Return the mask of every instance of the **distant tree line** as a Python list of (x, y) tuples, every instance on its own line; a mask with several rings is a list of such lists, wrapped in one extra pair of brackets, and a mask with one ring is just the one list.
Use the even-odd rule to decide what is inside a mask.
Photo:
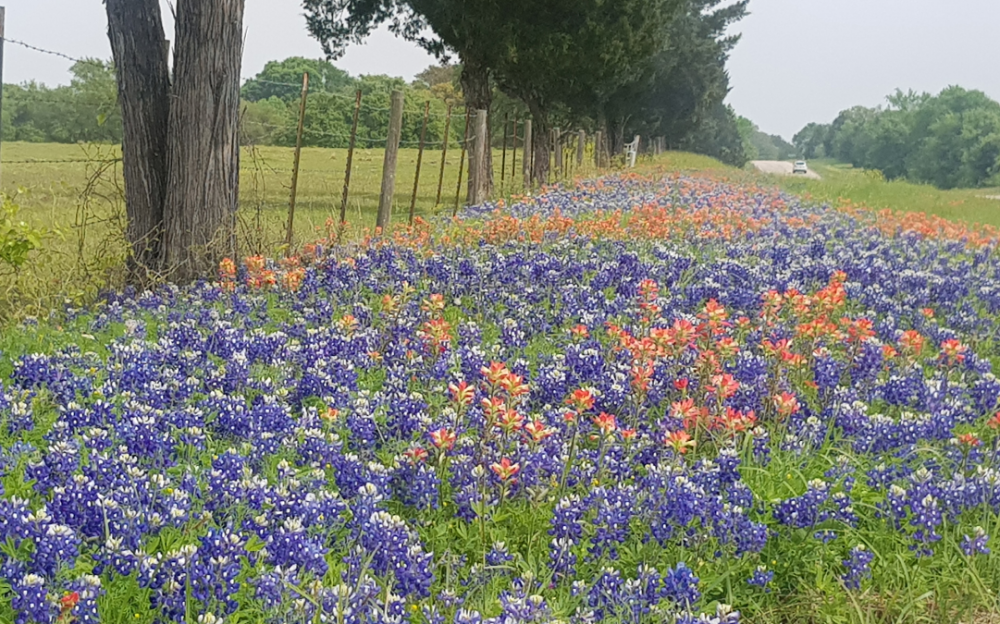
[(9, 84), (3, 86), (2, 136), (4, 141), (53, 142), (61, 143), (94, 142), (119, 143), (122, 139), (122, 124), (114, 70), (111, 64), (97, 60), (86, 60), (76, 63), (71, 67), (72, 78), (69, 85), (52, 88), (32, 82), (17, 85)]
[(945, 89), (935, 96), (925, 93), (903, 92), (899, 90), (887, 98), (887, 105), (874, 108), (858, 106), (842, 111), (831, 124), (810, 123), (794, 136), (793, 142), (800, 155), (807, 158), (827, 157), (851, 164), (856, 167), (879, 170), (889, 179), (903, 178), (916, 182), (928, 183), (944, 189), (1000, 185), (1000, 104), (980, 91), (953, 86)]
[[(304, 131), (304, 146), (346, 147), (350, 133), (357, 89), (363, 93), (358, 128), (358, 146), (377, 147), (385, 143), (390, 92), (398, 88), (406, 96), (402, 142), (414, 146), (420, 137), (424, 102), (431, 101), (427, 143), (441, 145), (448, 106), (456, 107), (449, 138), (458, 141), (464, 134), (464, 110), (468, 106), (491, 109), (491, 143), (501, 145), (505, 120), (533, 118), (538, 179), (544, 179), (548, 162), (547, 131), (552, 128), (603, 130), (611, 153), (618, 153), (634, 135), (665, 138), (668, 147), (703, 153), (740, 167), (750, 158), (781, 158), (786, 145), (779, 137), (769, 137), (738, 116), (724, 101), (730, 89), (725, 63), (739, 37), (727, 34), (729, 27), (746, 14), (746, 1), (726, 4), (721, 0), (623, 0), (619, 3), (575, 2), (529, 3), (519, 9), (532, 18), (511, 18), (515, 7), (498, 14), (491, 3), (412, 2), (415, 11), (407, 19), (420, 24), (434, 20), (467, 30), (478, 39), (468, 42), (448, 30), (446, 39), (406, 36), (444, 59), (457, 50), (459, 63), (444, 62), (421, 73), (411, 83), (389, 76), (352, 76), (328, 61), (295, 57), (268, 63), (258, 75), (242, 84), (241, 141), (245, 144), (290, 146), (295, 144), (302, 74), (310, 74)], [(113, 64), (94, 60), (74, 65), (71, 85), (52, 88), (34, 84), (5, 86), (4, 139), (42, 142), (121, 141), (122, 128)], [(369, 3), (373, 21), (390, 10), (408, 12), (406, 3), (358, 0), (347, 25), (323, 12), (329, 2), (305, 1), (311, 29), (335, 57), (351, 28), (363, 32), (363, 5)], [(486, 67), (468, 67), (468, 60), (482, 59)], [(570, 33), (563, 17), (576, 16)], [(433, 5), (456, 11), (441, 16)], [(476, 14), (485, 21), (475, 24), (468, 22)]]
[(779, 135), (769, 135), (759, 129), (759, 127), (747, 118), (739, 117), (737, 123), (747, 157), (752, 160), (786, 160), (794, 157), (798, 154), (796, 147)]

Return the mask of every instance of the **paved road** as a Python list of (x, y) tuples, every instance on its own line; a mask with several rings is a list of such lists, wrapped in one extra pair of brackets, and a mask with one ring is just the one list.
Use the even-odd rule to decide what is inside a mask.
[[(752, 161), (752, 163), (759, 171), (770, 174), (783, 175), (792, 175), (793, 163), (782, 161)], [(821, 179), (819, 175), (810, 170), (807, 174), (796, 174), (813, 179)]]

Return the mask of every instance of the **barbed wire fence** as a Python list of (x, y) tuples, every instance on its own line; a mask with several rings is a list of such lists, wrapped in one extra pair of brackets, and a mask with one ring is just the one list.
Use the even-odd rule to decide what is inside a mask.
[[(254, 79), (257, 84), (301, 91), (291, 164), (283, 148), (273, 146), (279, 136), (287, 145), (290, 126), (244, 118), (241, 200), (241, 226), (249, 250), (262, 254), (280, 237), (263, 234), (284, 221), (282, 237), (286, 254), (303, 241), (297, 240), (296, 204), (307, 211), (307, 224), (314, 230), (325, 229), (328, 237), (340, 239), (349, 223), (364, 227), (376, 208), (388, 207), (388, 218), (379, 212), (378, 226), (403, 221), (391, 215), (406, 206), (406, 224), (411, 226), (420, 215), (450, 212), (455, 217), (464, 203), (479, 203), (489, 197), (480, 190), (492, 184), (493, 196), (505, 197), (531, 193), (535, 188), (601, 172), (612, 166), (606, 133), (554, 128), (548, 140), (549, 167), (545, 180), (536, 179), (536, 150), (540, 137), (532, 132), (532, 119), (504, 113), (501, 132), (491, 134), (485, 113), (447, 104), (445, 110), (432, 110), (431, 101), (408, 103), (401, 92), (310, 92), (306, 74), (301, 84)], [(108, 155), (105, 149), (80, 158), (16, 158), (4, 161), (0, 150), (0, 167), (28, 168), (38, 165), (85, 165), (104, 175), (121, 176), (121, 154)], [(349, 103), (352, 112), (350, 130), (321, 128), (310, 113), (310, 100), (320, 95)], [(4, 37), (0, 31), (0, 41), (77, 63), (85, 59)], [(664, 151), (666, 142), (658, 138), (645, 142), (637, 136), (632, 145), (649, 155)], [(287, 211), (282, 210), (279, 194), (270, 191), (276, 184), (287, 193)], [(488, 161), (493, 163), (492, 174), (484, 170)], [(449, 182), (454, 183), (454, 199), (450, 198)], [(367, 118), (363, 134), (358, 121)], [(88, 180), (85, 189), (94, 189), (93, 180)], [(113, 188), (123, 188), (118, 179)], [(409, 131), (402, 139), (404, 124)]]

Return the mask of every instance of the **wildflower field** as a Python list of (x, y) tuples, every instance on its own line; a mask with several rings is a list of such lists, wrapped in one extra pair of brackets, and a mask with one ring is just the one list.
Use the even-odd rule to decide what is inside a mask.
[(773, 188), (728, 183), (715, 176), (620, 176), (551, 189), (509, 205), (469, 208), (460, 220), (425, 223), (392, 237), (311, 245), (298, 258), (277, 262), (260, 258), (224, 262), (213, 283), (112, 296), (87, 310), (70, 310), (62, 324), (30, 322), (0, 337), (0, 622), (34, 623), (485, 623), (988, 622), (999, 609), (1000, 561), (991, 551), (1000, 513), (1000, 383), (994, 375), (1000, 326), (998, 232), (919, 215), (808, 205)]

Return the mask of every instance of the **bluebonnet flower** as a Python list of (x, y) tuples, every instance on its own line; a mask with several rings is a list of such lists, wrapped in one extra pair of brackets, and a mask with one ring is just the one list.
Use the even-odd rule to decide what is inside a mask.
[(689, 608), (694, 605), (700, 600), (699, 579), (685, 563), (679, 562), (675, 567), (666, 571), (663, 575), (664, 595), (677, 605)]
[(764, 588), (766, 592), (770, 592), (768, 586), (774, 577), (774, 572), (769, 570), (762, 566), (758, 566), (754, 571), (747, 581), (750, 585)]
[(848, 589), (859, 589), (861, 581), (871, 576), (870, 564), (874, 558), (874, 554), (864, 548), (862, 544), (851, 549), (848, 559), (843, 560), (842, 563), (846, 570), (845, 574), (841, 576), (841, 580)]
[(54, 601), (49, 600), (45, 579), (35, 574), (27, 574), (13, 584), (13, 593), (12, 606), (17, 614), (16, 624), (48, 624), (54, 621), (55, 617), (58, 613), (58, 609)]
[(969, 535), (964, 535), (963, 539), (960, 545), (964, 553), (968, 556), (973, 556), (979, 554), (989, 554), (991, 549), (985, 545), (989, 538), (983, 528), (976, 526), (973, 533), (974, 537), (969, 538)]

